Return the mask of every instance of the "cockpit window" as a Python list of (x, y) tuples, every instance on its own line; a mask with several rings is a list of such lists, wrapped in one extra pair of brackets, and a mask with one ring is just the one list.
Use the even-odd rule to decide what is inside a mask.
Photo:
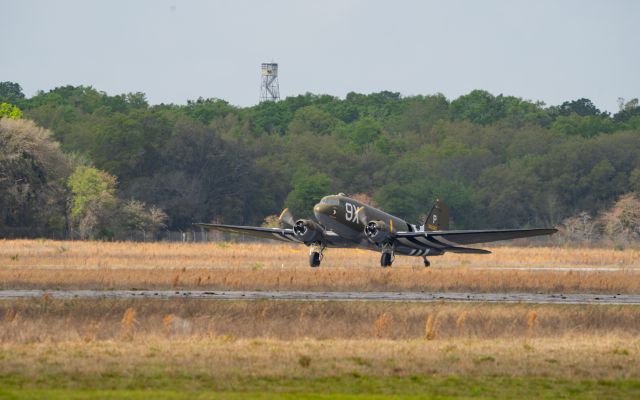
[(332, 205), (339, 205), (339, 200), (334, 198), (328, 198), (326, 197), (321, 200), (322, 205), (323, 204)]

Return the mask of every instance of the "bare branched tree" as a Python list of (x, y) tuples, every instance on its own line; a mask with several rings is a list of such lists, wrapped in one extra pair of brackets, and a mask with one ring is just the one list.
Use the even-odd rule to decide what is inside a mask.
[(606, 233), (612, 240), (621, 240), (629, 242), (640, 239), (640, 198), (635, 193), (630, 193), (621, 197), (609, 211), (602, 215), (602, 219)]
[(53, 139), (50, 131), (37, 126), (30, 120), (0, 118), (0, 227), (44, 228), (64, 230), (66, 214), (66, 191), (64, 182), (71, 170), (71, 163), (68, 157), (61, 151), (58, 143)]
[(568, 241), (582, 243), (590, 243), (600, 238), (597, 221), (587, 212), (582, 212), (575, 216), (571, 217), (564, 220), (561, 225), (560, 228), (561, 233)]

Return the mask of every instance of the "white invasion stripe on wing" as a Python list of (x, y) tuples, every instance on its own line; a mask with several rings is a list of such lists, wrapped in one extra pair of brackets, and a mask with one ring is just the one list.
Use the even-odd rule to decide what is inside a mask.
[(428, 237), (424, 236), (418, 236), (420, 237), (416, 237), (416, 240), (430, 247), (440, 248), (444, 248), (445, 246), (439, 244), (428, 240)]

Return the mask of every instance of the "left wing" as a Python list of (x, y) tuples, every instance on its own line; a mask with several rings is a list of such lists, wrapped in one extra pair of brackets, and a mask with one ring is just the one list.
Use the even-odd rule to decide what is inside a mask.
[(250, 226), (242, 226), (206, 223), (196, 223), (195, 225), (202, 228), (230, 233), (250, 235), (251, 236), (290, 242), (303, 243), (296, 239), (292, 229), (256, 227)]
[(514, 229), (510, 230), (475, 230), (461, 231), (462, 230), (443, 231), (395, 232), (396, 240), (401, 244), (413, 248), (432, 248), (445, 251), (460, 252), (465, 252), (465, 250), (459, 246), (482, 243), (553, 234), (557, 229)]

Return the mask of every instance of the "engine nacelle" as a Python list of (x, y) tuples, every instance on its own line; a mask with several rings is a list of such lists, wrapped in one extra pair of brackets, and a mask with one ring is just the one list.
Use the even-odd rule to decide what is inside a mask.
[(293, 231), (297, 239), (305, 243), (309, 243), (318, 242), (322, 241), (324, 234), (324, 228), (312, 220), (307, 220), (301, 219), (296, 221), (293, 227)]
[(382, 221), (371, 221), (366, 225), (365, 230), (365, 234), (368, 238), (370, 240), (375, 243), (382, 243), (386, 241), (391, 237), (390, 233), (386, 223)]

